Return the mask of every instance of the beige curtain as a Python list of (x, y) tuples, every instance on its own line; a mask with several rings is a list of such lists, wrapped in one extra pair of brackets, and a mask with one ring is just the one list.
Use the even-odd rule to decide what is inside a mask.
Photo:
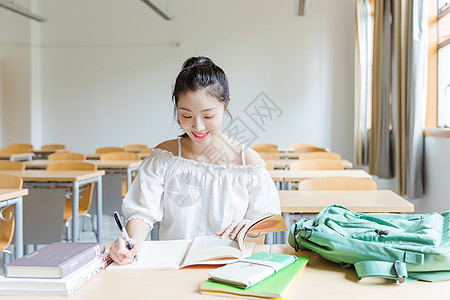
[[(375, 2), (373, 76), (372, 105), (372, 126), (369, 153), (369, 172), (382, 178), (397, 177), (399, 194), (406, 194), (411, 198), (421, 197), (423, 193), (423, 131), (425, 124), (427, 85), (427, 62), (428, 52), (427, 47), (428, 39), (427, 2), (420, 0), (381, 0)], [(390, 124), (392, 129), (392, 137), (389, 132)]]
[(355, 165), (362, 165), (366, 163), (367, 143), (367, 106), (370, 101), (370, 87), (371, 67), (370, 63), (372, 43), (371, 14), (371, 8), (369, 0), (356, 0), (356, 25), (355, 48), (355, 77), (354, 134), (355, 156)]

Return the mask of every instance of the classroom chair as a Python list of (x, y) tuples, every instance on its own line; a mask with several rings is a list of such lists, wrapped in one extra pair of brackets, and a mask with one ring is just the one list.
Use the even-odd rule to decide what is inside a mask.
[(53, 150), (66, 149), (66, 146), (62, 144), (46, 144), (48, 145), (43, 145), (41, 148), (41, 150)]
[(12, 150), (17, 149), (24, 150), (22, 149), (26, 149), (29, 150), (24, 153), (26, 153), (31, 151), (32, 149), (33, 151), (33, 146), (31, 144), (23, 143), (20, 143), (16, 144), (11, 144), (7, 146), (7, 148)]
[(326, 152), (307, 152), (309, 153), (304, 153), (299, 155), (299, 159), (326, 159), (337, 160), (341, 160), (341, 156), (340, 155), (336, 153)]
[[(92, 228), (97, 238), (97, 232), (94, 228), (92, 217), (88, 212), (91, 205), (93, 196), (94, 182), (92, 182), (87, 184), (79, 186), (80, 195), (79, 196), (79, 211), (78, 215), (87, 217), (90, 220)], [(66, 171), (87, 170), (96, 171), (97, 167), (95, 164), (86, 162), (77, 162), (64, 162), (49, 164), (46, 169), (48, 171)], [(72, 218), (72, 206), (73, 192), (70, 186), (66, 191), (65, 202), (65, 206), (63, 220), (65, 227), (67, 240), (69, 240), (69, 222)]]
[[(130, 152), (112, 152), (110, 153), (106, 153), (101, 155), (100, 158), (101, 161), (105, 161), (124, 160), (140, 160), (140, 157), (138, 153)], [(127, 180), (126, 175), (122, 175), (122, 198), (124, 198), (127, 192)], [(135, 173), (132, 177), (132, 181), (133, 181), (136, 175)]]
[(142, 153), (146, 153), (150, 154), (152, 151), (152, 149), (150, 148), (146, 148), (148, 149), (143, 149), (139, 152)]
[(145, 145), (143, 144), (128, 144), (123, 146), (123, 148), (127, 151), (135, 151), (139, 150), (140, 153), (141, 151), (149, 148)]
[(97, 148), (95, 152), (96, 154), (100, 154), (112, 152), (125, 152), (126, 150), (124, 148), (120, 147), (104, 147), (100, 148)]
[(326, 152), (328, 151), (324, 148), (310, 147), (306, 147), (304, 148), (297, 148), (293, 149), (293, 152), (296, 153), (302, 153), (319, 152)]
[(251, 147), (251, 148), (256, 151), (259, 152), (278, 152), (278, 146), (274, 144), (256, 144)]
[[(0, 208), (0, 251), (3, 255), (3, 270), (7, 261), (6, 259), (6, 255), (10, 255), (10, 259), (13, 259), (13, 253), (7, 249), (10, 245), (14, 235), (15, 224), (14, 211), (14, 205), (10, 205), (5, 208)], [(4, 174), (0, 174), (0, 188), (9, 189), (21, 189), (23, 184), (22, 178), (17, 176)]]
[(377, 186), (376, 182), (371, 179), (367, 178), (343, 177), (323, 177), (321, 178), (312, 178), (303, 180), (299, 184), (299, 190), (304, 191), (320, 190), (324, 191), (341, 190), (376, 190)]
[(274, 168), (273, 164), (269, 162), (265, 162), (265, 169), (268, 170), (274, 170)]
[(17, 154), (27, 153), (31, 153), (31, 150), (33, 149), (25, 148), (16, 148), (12, 147), (14, 148), (8, 148), (0, 149), (0, 153)]
[(25, 164), (22, 162), (16, 161), (0, 160), (0, 170), (15, 170), (24, 171), (25, 169)]
[(263, 160), (276, 160), (280, 159), (278, 152), (257, 152)]
[(343, 170), (344, 168), (343, 164), (339, 161), (338, 160), (322, 159), (307, 159), (305, 160), (299, 160), (291, 164), (289, 167), (290, 170)]
[(316, 146), (312, 144), (292, 144), (290, 146), (289, 144), (288, 150), (290, 151), (294, 151), (295, 153), (295, 149), (302, 148), (315, 148)]
[(66, 152), (68, 153), (54, 153), (49, 155), (47, 159), (50, 161), (54, 161), (71, 160), (86, 160), (86, 154), (76, 153)]

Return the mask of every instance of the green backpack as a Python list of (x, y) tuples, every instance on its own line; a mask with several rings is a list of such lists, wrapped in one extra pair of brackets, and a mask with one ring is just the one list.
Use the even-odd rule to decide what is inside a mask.
[(316, 218), (309, 220), (303, 218), (292, 225), (289, 235), (288, 242), (297, 251), (301, 249), (309, 249), (328, 260), (339, 263), (345, 267), (353, 265), (360, 278), (371, 277), (381, 277), (394, 279), (401, 283), (407, 280), (442, 281), (450, 279), (450, 223), (449, 212), (424, 214), (391, 214), (381, 215), (359, 213), (351, 211), (341, 206), (332, 205), (323, 209)]

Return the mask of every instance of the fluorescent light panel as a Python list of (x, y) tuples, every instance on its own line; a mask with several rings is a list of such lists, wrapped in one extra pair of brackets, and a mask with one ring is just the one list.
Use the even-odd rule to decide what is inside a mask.
[(166, 20), (173, 20), (174, 18), (167, 10), (162, 7), (159, 3), (154, 0), (141, 0), (149, 6), (162, 17)]
[(38, 15), (32, 13), (10, 2), (2, 0), (0, 0), (0, 6), (5, 8), (22, 15), (37, 21), (42, 22), (46, 21), (47, 19)]

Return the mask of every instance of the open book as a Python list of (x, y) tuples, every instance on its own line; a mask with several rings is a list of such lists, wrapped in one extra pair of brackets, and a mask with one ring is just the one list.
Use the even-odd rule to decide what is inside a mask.
[(287, 230), (284, 220), (281, 216), (271, 213), (266, 213), (248, 223), (239, 233), (235, 241), (228, 238), (223, 239), (216, 235), (195, 237), (194, 239), (180, 240), (156, 241), (145, 241), (142, 249), (138, 254), (139, 260), (128, 265), (120, 266), (114, 263), (107, 269), (113, 269), (117, 267), (122, 269), (129, 268), (164, 269), (177, 269), (192, 265), (219, 265), (229, 263), (251, 255), (254, 247), (254, 243), (244, 243), (246, 236), (250, 233), (261, 233), (283, 231)]

